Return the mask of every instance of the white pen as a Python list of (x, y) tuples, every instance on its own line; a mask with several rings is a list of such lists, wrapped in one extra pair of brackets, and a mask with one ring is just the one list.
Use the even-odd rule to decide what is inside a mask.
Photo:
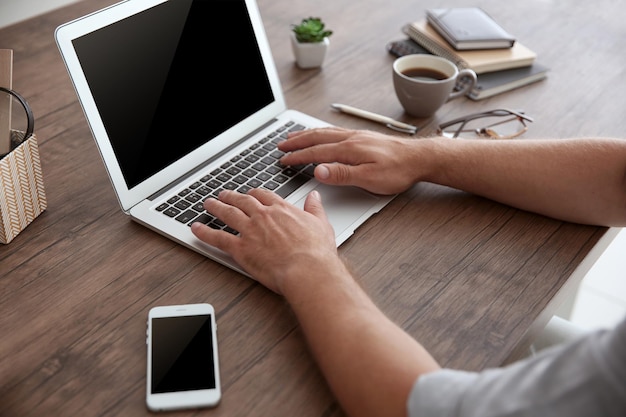
[(331, 107), (341, 112), (384, 124), (389, 128), (405, 133), (414, 134), (418, 131), (418, 127), (398, 121), (389, 117), (353, 107), (348, 105), (333, 103)]

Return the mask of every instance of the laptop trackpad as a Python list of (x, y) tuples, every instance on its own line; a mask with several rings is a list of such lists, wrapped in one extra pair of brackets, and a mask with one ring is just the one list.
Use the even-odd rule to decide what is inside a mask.
[[(376, 212), (375, 207), (380, 198), (356, 187), (338, 186), (331, 186), (323, 184), (319, 184), (314, 188), (320, 193), (323, 206), (330, 222), (334, 229), (336, 236), (342, 235), (346, 229), (352, 228), (351, 233), (363, 222), (368, 218), (364, 215), (370, 212)], [(306, 196), (296, 202), (294, 205), (300, 208), (303, 208)]]

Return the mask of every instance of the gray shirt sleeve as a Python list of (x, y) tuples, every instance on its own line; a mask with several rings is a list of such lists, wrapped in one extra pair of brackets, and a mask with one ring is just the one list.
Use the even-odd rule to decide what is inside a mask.
[(527, 417), (547, 416), (556, 417), (600, 416), (607, 417), (626, 417), (626, 319), (614, 329), (594, 332), (572, 343), (548, 349), (535, 356), (502, 368), (490, 369), (477, 373), (445, 369), (421, 376), (415, 384), (408, 400), (408, 416), (413, 417), (500, 417), (504, 416)]

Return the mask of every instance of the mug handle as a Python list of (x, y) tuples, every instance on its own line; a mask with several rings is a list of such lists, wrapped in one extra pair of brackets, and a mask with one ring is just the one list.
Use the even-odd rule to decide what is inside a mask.
[(448, 101), (466, 94), (470, 92), (473, 89), (477, 82), (477, 78), (476, 74), (473, 70), (469, 69), (464, 69), (458, 72), (457, 79), (457, 85), (462, 87), (457, 91), (453, 91), (448, 98)]

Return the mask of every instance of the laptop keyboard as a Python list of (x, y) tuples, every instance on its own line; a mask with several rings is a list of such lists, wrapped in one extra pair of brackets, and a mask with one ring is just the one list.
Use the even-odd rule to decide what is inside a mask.
[(276, 144), (286, 139), (289, 132), (303, 130), (304, 126), (291, 121), (277, 129), (217, 168), (200, 176), (187, 187), (181, 191), (168, 197), (165, 201), (156, 207), (157, 211), (172, 219), (189, 226), (195, 222), (201, 222), (215, 229), (222, 229), (233, 234), (239, 233), (203, 209), (203, 202), (210, 197), (216, 198), (221, 191), (226, 189), (246, 193), (251, 189), (262, 187), (272, 191), (285, 198), (313, 177), (314, 164), (298, 166), (283, 166), (278, 160), (285, 154), (276, 148)]

